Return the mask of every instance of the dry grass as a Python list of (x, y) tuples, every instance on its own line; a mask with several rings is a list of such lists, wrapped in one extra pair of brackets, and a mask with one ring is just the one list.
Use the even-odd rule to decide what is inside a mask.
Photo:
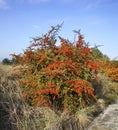
[(17, 81), (14, 79), (10, 79), (9, 73), (7, 72), (10, 72), (5, 70), (9, 69), (5, 66), (4, 67), (4, 72), (3, 69), (1, 69), (2, 71), (0, 79), (0, 124), (1, 122), (0, 127), (0, 129), (6, 130), (10, 129), (8, 130), (14, 130), (18, 129), (18, 130), (22, 129), (23, 130), (24, 125), (25, 125), (22, 118), (26, 113), (26, 105), (23, 99), (22, 98), (20, 89), (19, 89)]
[(98, 99), (103, 99), (104, 101), (107, 105), (115, 102), (118, 98), (118, 82), (114, 82), (109, 79), (109, 77), (107, 77), (107, 76), (103, 74), (99, 74), (98, 77), (99, 81), (98, 79), (98, 82), (94, 81), (93, 84), (95, 92), (95, 96), (96, 95)]
[(78, 122), (78, 126), (79, 130), (86, 130), (87, 126), (89, 125), (93, 118), (92, 117), (89, 112), (89, 111), (86, 110), (88, 109), (82, 109), (84, 110), (77, 111), (75, 115), (76, 118)]
[(98, 90), (99, 88), (97, 95), (98, 93), (98, 97), (104, 99), (106, 103), (109, 103), (107, 104), (114, 102), (115, 102), (116, 99), (118, 99), (118, 83), (116, 82), (112, 82), (108, 77), (103, 74), (99, 74), (99, 83), (96, 89), (96, 91), (98, 87)]

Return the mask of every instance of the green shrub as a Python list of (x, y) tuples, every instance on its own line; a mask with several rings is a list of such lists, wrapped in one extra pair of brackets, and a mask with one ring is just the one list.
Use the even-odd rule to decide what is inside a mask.
[(80, 34), (78, 34), (78, 39), (75, 44), (74, 44), (67, 40), (59, 36), (58, 37), (60, 41), (60, 45), (58, 46), (56, 45), (57, 37), (57, 32), (60, 27), (61, 26), (55, 26), (57, 27), (52, 27), (52, 29), (46, 34), (41, 37), (37, 38), (34, 38), (34, 40), (28, 49), (25, 50), (23, 54), (19, 55), (12, 54), (14, 59), (15, 57), (21, 66), (19, 69), (21, 73), (17, 74), (21, 79), (20, 82), (24, 97), (29, 104), (38, 107), (44, 105), (42, 106), (47, 106), (54, 110), (62, 110), (66, 109), (73, 110), (79, 109), (87, 105), (92, 103), (96, 98), (94, 94), (94, 89), (93, 89), (91, 84), (91, 80), (95, 79), (97, 74), (97, 64), (94, 59), (91, 58), (91, 50), (83, 40), (83, 36)]

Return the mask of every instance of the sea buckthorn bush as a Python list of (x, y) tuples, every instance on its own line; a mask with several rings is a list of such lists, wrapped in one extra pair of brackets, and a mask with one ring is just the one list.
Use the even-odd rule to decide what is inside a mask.
[(94, 59), (96, 59), (96, 61), (99, 67), (98, 70), (99, 68), (99, 73), (100, 73), (107, 76), (105, 77), (109, 77), (110, 80), (114, 82), (118, 82), (118, 70), (117, 61), (115, 60), (110, 60), (110, 58), (106, 55), (104, 55), (97, 47), (93, 47), (95, 48), (92, 48), (91, 57)]
[(110, 81), (118, 82), (118, 67), (111, 61), (104, 61), (106, 62), (101, 62), (101, 68), (100, 69), (101, 73), (107, 74), (105, 75), (107, 76), (112, 80)]
[[(26, 101), (31, 105), (36, 107), (43, 106), (49, 107), (54, 110), (66, 110), (64, 109), (74, 110), (79, 109), (90, 104), (94, 101), (96, 100), (96, 96), (94, 94), (94, 90), (92, 86), (91, 82), (93, 79), (97, 79), (98, 67), (98, 66), (95, 60), (91, 56), (91, 49), (84, 41), (83, 37), (79, 32), (78, 34), (78, 38), (76, 42), (74, 43), (70, 42), (70, 41), (65, 39), (60, 36), (58, 36), (58, 31), (60, 28), (59, 24), (56, 26), (51, 28), (46, 34), (41, 37), (37, 37), (33, 39), (32, 43), (23, 53), (19, 55), (15, 54), (12, 55), (17, 61), (18, 64), (22, 66), (18, 68), (20, 72), (16, 75), (20, 78), (20, 85), (22, 89), (23, 95)], [(60, 44), (58, 45), (56, 44), (59, 40)]]

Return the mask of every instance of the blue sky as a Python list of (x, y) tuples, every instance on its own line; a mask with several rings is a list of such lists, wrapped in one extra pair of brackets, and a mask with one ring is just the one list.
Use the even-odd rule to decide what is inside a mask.
[(86, 42), (89, 42), (91, 46), (98, 45), (104, 45), (99, 48), (103, 53), (107, 55), (112, 59), (118, 56), (118, 50), (117, 52), (118, 46), (118, 0), (0, 0), (0, 59), (7, 58), (5, 57), (10, 58), (9, 54), (14, 53), (22, 53), (24, 49), (25, 49), (30, 45), (29, 41), (33, 40), (31, 38), (36, 36), (40, 36), (45, 33), (50, 29), (50, 26), (52, 26), (63, 23), (64, 22), (63, 26), (59, 34), (60, 35), (65, 38), (69, 39), (72, 41), (74, 39), (74, 35), (73, 30), (78, 30), (80, 29), (84, 37)]

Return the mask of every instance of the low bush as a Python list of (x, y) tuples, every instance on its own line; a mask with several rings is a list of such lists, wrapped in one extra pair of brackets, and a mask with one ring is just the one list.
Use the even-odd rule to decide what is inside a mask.
[(97, 78), (97, 70), (98, 66), (94, 59), (91, 58), (91, 50), (83, 40), (83, 36), (79, 33), (78, 34), (78, 40), (74, 44), (67, 40), (59, 36), (58, 37), (60, 41), (60, 45), (58, 46), (56, 45), (57, 37), (57, 33), (60, 27), (61, 26), (55, 26), (57, 27), (52, 27), (52, 29), (46, 34), (41, 37), (37, 38), (34, 38), (34, 40), (27, 50), (26, 49), (21, 55), (12, 54), (13, 58), (16, 58), (20, 65), (21, 65), (21, 69), (19, 67), (20, 73), (16, 75), (19, 76), (20, 80), (20, 85), (22, 89), (24, 97), (29, 104), (36, 107), (43, 106), (47, 106), (55, 111), (62, 110), (62, 111), (66, 109), (74, 111), (90, 104), (94, 101), (96, 100), (96, 98), (94, 94), (94, 90), (91, 83), (92, 80)]

